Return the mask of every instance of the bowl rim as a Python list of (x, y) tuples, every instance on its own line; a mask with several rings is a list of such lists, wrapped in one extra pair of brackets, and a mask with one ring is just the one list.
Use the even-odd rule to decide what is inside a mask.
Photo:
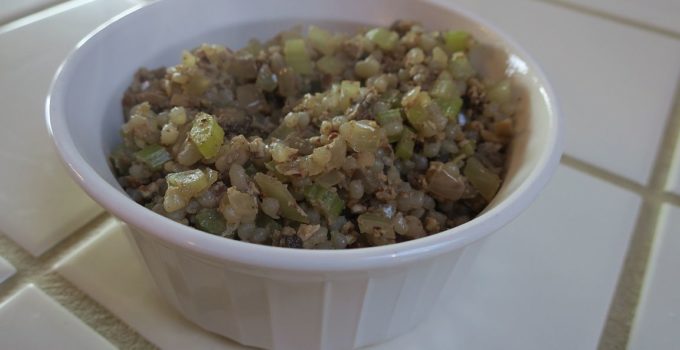
[(441, 4), (430, 1), (431, 5), (457, 14), (483, 26), (505, 45), (505, 49), (520, 56), (539, 80), (540, 92), (547, 103), (548, 113), (548, 145), (541, 153), (536, 165), (516, 189), (505, 199), (489, 210), (465, 224), (420, 239), (383, 246), (344, 250), (312, 250), (275, 247), (243, 242), (205, 233), (194, 228), (180, 224), (144, 208), (104, 180), (84, 159), (73, 142), (62, 107), (69, 77), (77, 67), (74, 63), (86, 47), (108, 29), (114, 28), (133, 16), (140, 16), (165, 2), (157, 1), (132, 7), (102, 24), (82, 39), (69, 54), (57, 70), (50, 86), (45, 105), (47, 129), (61, 159), (76, 182), (98, 203), (115, 216), (146, 234), (206, 257), (219, 259), (249, 267), (281, 270), (313, 272), (350, 271), (392, 267), (438, 255), (454, 250), (479, 239), (497, 230), (514, 219), (532, 203), (557, 169), (563, 147), (563, 121), (554, 92), (542, 68), (526, 51), (504, 32), (488, 21), (456, 4)]

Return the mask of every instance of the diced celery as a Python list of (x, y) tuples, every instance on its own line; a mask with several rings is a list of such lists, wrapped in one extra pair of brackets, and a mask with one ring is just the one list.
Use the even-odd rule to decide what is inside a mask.
[(341, 125), (339, 129), (340, 134), (344, 140), (346, 140), (350, 147), (356, 152), (375, 152), (380, 145), (381, 140), (378, 125), (373, 121), (365, 120), (355, 121), (353, 120)]
[(295, 131), (295, 129), (288, 127), (285, 123), (281, 123), (279, 126), (270, 133), (269, 138), (275, 138), (280, 140), (284, 140), (289, 135)]
[(139, 161), (145, 164), (150, 168), (156, 170), (161, 168), (165, 162), (171, 160), (171, 156), (164, 147), (160, 145), (155, 144), (147, 146), (143, 149), (134, 153), (135, 158)]
[(469, 157), (464, 170), (464, 174), (470, 182), (480, 193), (487, 201), (491, 201), (497, 192), (501, 182), (499, 176), (488, 169), (475, 157)]
[(367, 78), (371, 77), (380, 73), (380, 64), (373, 56), (369, 56), (363, 60), (357, 62), (354, 67), (355, 73), (358, 77), (363, 78)]
[(311, 25), (308, 30), (308, 38), (312, 47), (320, 52), (325, 55), (331, 55), (336, 50), (338, 43), (335, 37), (330, 33), (318, 27)]
[(184, 86), (184, 90), (188, 95), (196, 97), (200, 96), (210, 87), (211, 83), (209, 79), (198, 72), (197, 74), (191, 76), (188, 82)]
[(320, 210), (327, 218), (332, 220), (340, 214), (345, 206), (344, 201), (339, 197), (337, 193), (317, 184), (314, 184), (305, 188), (304, 195), (308, 202)]
[(283, 50), (286, 63), (296, 72), (303, 75), (311, 74), (313, 70), (313, 62), (312, 62), (305, 46), (305, 41), (302, 39), (290, 39), (285, 41)]
[(360, 232), (367, 235), (367, 238), (375, 245), (379, 245), (391, 243), (394, 243), (395, 234), (391, 220), (382, 214), (368, 212), (358, 216), (357, 220)]
[(463, 52), (458, 52), (453, 54), (451, 59), (449, 63), (449, 69), (451, 73), (455, 79), (467, 79), (475, 75), (475, 71), (470, 62), (468, 58)]
[(391, 51), (396, 45), (399, 39), (399, 35), (395, 32), (389, 30), (385, 28), (374, 28), (366, 33), (366, 37), (372, 41), (382, 49), (387, 51)]
[(405, 108), (405, 113), (410, 124), (417, 130), (423, 129), (425, 124), (428, 119), (428, 113), (425, 107), (419, 104), (415, 104)]
[(429, 93), (435, 97), (448, 98), (452, 96), (458, 96), (458, 89), (455, 83), (451, 77), (447, 72), (443, 72), (438, 78), (435, 82)]
[(276, 199), (279, 203), (281, 215), (289, 219), (305, 223), (309, 222), (307, 215), (298, 205), (291, 193), (283, 183), (272, 177), (262, 173), (257, 173), (253, 178), (264, 195)]
[(463, 140), (459, 146), (463, 153), (468, 156), (472, 156), (475, 152), (476, 147), (476, 143), (474, 141), (470, 140)]
[(226, 227), (226, 222), (224, 218), (221, 213), (214, 209), (207, 209), (207, 208), (199, 211), (194, 217), (194, 221), (197, 228), (203, 231), (213, 234), (219, 234), (225, 231)]
[(506, 103), (510, 101), (512, 97), (512, 93), (510, 80), (505, 79), (502, 80), (491, 88), (487, 90), (487, 96), (491, 102), (496, 102), (494, 103), (502, 104)]
[(341, 59), (335, 56), (325, 56), (317, 61), (317, 68), (322, 72), (331, 75), (340, 75), (345, 68), (345, 62)]
[(375, 118), (378, 123), (382, 126), (395, 122), (402, 122), (403, 120), (401, 114), (401, 109), (395, 108), (378, 113)]
[(344, 98), (352, 100), (357, 98), (360, 93), (360, 82), (356, 81), (348, 81), (346, 80), (341, 82), (340, 86), (341, 96)]
[(431, 63), (432, 67), (438, 69), (442, 69), (446, 67), (448, 60), (448, 56), (446, 52), (442, 49), (439, 47), (435, 47), (432, 51), (432, 58)]
[(468, 32), (462, 31), (456, 31), (453, 30), (442, 33), (446, 47), (449, 52), (454, 52), (463, 51), (467, 49), (469, 45), (470, 36)]
[(206, 113), (199, 113), (194, 120), (189, 135), (190, 139), (196, 146), (203, 157), (207, 159), (212, 158), (216, 156), (224, 140), (224, 131), (219, 125), (214, 117)]
[(401, 109), (391, 109), (378, 113), (375, 118), (378, 123), (382, 126), (390, 143), (396, 142), (401, 139), (401, 134), (403, 130), (403, 120), (401, 114)]
[(407, 128), (404, 128), (401, 138), (397, 144), (395, 150), (395, 155), (399, 158), (405, 160), (409, 159), (412, 157), (415, 144), (415, 133), (411, 130)]
[(456, 95), (454, 95), (449, 98), (439, 98), (435, 99), (435, 100), (442, 112), (447, 118), (450, 122), (454, 123), (458, 123), (458, 115), (460, 112), (463, 102), (462, 98)]
[(190, 52), (186, 50), (185, 49), (182, 53), (182, 66), (188, 68), (196, 66), (197, 58)]
[(194, 194), (199, 192), (206, 188), (209, 184), (208, 178), (204, 172), (200, 169), (195, 169), (176, 173), (171, 173), (166, 176), (166, 179), (168, 186), (178, 188), (184, 192)]

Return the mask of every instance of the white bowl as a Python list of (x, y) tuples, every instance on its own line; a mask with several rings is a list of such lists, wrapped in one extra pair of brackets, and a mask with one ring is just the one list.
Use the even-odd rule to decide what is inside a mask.
[[(377, 343), (408, 331), (425, 317), (466, 246), (505, 225), (529, 205), (552, 175), (561, 154), (561, 129), (554, 94), (538, 65), (510, 39), (485, 21), (452, 5), (445, 8), (422, 1), (399, 0), (355, 1), (306, 0), (293, 3), (271, 0), (245, 2), (201, 0), (197, 1), (162, 1), (138, 7), (108, 22), (81, 41), (61, 67), (53, 81), (46, 108), (48, 127), (60, 154), (75, 179), (90, 196), (132, 228), (134, 240), (162, 294), (184, 316), (204, 328), (250, 346), (283, 349), (345, 349)], [(252, 37), (267, 38), (296, 24), (318, 24), (328, 28), (350, 31), (360, 24), (387, 25), (399, 18), (419, 20), (430, 29), (460, 28), (469, 31), (484, 45), (487, 56), (475, 62), (485, 75), (510, 74), (523, 91), (523, 103), (518, 118), (518, 132), (513, 143), (507, 177), (498, 195), (482, 215), (463, 225), (422, 239), (386, 246), (340, 251), (312, 251), (270, 247), (235, 241), (204, 233), (172, 221), (142, 207), (130, 199), (116, 182), (107, 162), (107, 156), (120, 141), (119, 132), (123, 120), (121, 97), (137, 68), (177, 64), (182, 50), (207, 42), (239, 47)]]

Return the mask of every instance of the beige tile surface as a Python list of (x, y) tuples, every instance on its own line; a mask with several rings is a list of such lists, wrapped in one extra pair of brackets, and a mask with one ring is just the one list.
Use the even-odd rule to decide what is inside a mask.
[(83, 349), (115, 349), (111, 344), (35, 286), (28, 285), (0, 305), (0, 348), (9, 350), (56, 349), (72, 350)]
[(223, 338), (213, 335), (198, 328), (183, 318), (166, 304), (157, 290), (141, 260), (126, 236), (126, 228), (115, 219), (110, 219), (101, 229), (101, 234), (80, 249), (56, 264), (55, 269), (67, 279), (123, 320), (146, 338), (161, 348), (172, 349), (200, 349), (235, 348), (235, 344)]

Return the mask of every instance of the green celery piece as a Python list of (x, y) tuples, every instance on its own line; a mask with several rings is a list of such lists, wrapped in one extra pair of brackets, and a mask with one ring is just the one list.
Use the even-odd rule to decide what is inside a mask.
[(454, 95), (449, 98), (438, 98), (434, 100), (438, 105), (443, 113), (447, 118), (450, 122), (458, 124), (458, 115), (460, 112), (463, 102), (462, 98), (458, 96)]
[(375, 118), (379, 125), (383, 126), (391, 123), (398, 122), (403, 122), (401, 114), (401, 108), (395, 108), (378, 113)]
[(422, 105), (416, 104), (405, 108), (405, 113), (409, 122), (416, 130), (420, 130), (429, 117), (428, 111)]
[(313, 63), (310, 58), (305, 46), (305, 41), (302, 39), (290, 39), (285, 41), (283, 50), (286, 63), (296, 72), (303, 75), (308, 75), (312, 73), (313, 69)]
[(470, 34), (464, 31), (455, 30), (451, 30), (443, 33), (444, 42), (446, 47), (449, 52), (456, 52), (463, 51), (467, 49), (469, 44)]
[(362, 214), (358, 216), (357, 220), (359, 227), (360, 233), (371, 233), (374, 229), (378, 229), (382, 230), (386, 232), (393, 232), (393, 226), (390, 219), (381, 214), (368, 212)]
[(465, 175), (470, 182), (480, 193), (487, 201), (491, 201), (497, 192), (501, 182), (499, 176), (488, 169), (475, 157), (469, 157), (463, 171)]
[(352, 120), (341, 125), (340, 124), (339, 131), (341, 136), (355, 152), (375, 152), (378, 148), (381, 142), (378, 125), (374, 121), (364, 120), (356, 121)]
[(300, 222), (307, 223), (309, 222), (307, 215), (298, 205), (291, 193), (282, 182), (268, 175), (261, 173), (256, 173), (253, 178), (264, 195), (276, 199), (279, 203), (281, 214), (283, 217)]
[(472, 66), (467, 56), (461, 52), (453, 54), (451, 59), (449, 63), (449, 69), (454, 79), (467, 79), (474, 76), (476, 72)]
[(318, 27), (311, 25), (308, 30), (308, 38), (310, 43), (314, 48), (320, 52), (325, 55), (331, 55), (335, 50), (337, 46), (337, 42), (331, 33)]
[(453, 80), (446, 78), (441, 79), (441, 78), (436, 80), (434, 85), (430, 91), (430, 95), (441, 98), (448, 98), (452, 96), (458, 96), (458, 90)]
[(360, 82), (358, 81), (349, 81), (345, 80), (341, 82), (340, 87), (341, 96), (345, 98), (352, 99), (353, 99), (357, 98), (360, 94)]
[(317, 67), (321, 72), (332, 75), (338, 75), (342, 73), (345, 68), (345, 63), (340, 59), (334, 56), (325, 56), (317, 61)]
[(395, 155), (399, 158), (404, 160), (408, 160), (412, 157), (415, 144), (415, 138), (416, 136), (414, 132), (408, 128), (404, 128), (401, 138), (397, 144), (395, 150)]
[(201, 209), (194, 217), (196, 227), (201, 230), (213, 234), (219, 234), (225, 231), (226, 227), (226, 223), (223, 215), (214, 209)]
[(393, 50), (397, 43), (399, 39), (399, 35), (395, 32), (389, 30), (385, 28), (374, 28), (366, 33), (366, 37), (372, 41), (382, 49), (388, 51)]
[(142, 162), (152, 169), (157, 170), (161, 168), (165, 162), (171, 160), (171, 156), (163, 146), (156, 144), (147, 146), (141, 150), (134, 153), (135, 158), (139, 161)]
[(465, 155), (470, 156), (474, 155), (476, 148), (476, 144), (474, 141), (470, 140), (464, 140), (460, 146), (460, 147), (462, 151)]
[(318, 208), (327, 218), (332, 220), (340, 214), (345, 206), (344, 201), (339, 197), (337, 193), (317, 184), (312, 185), (307, 187), (304, 192), (305, 197), (309, 203)]
[(208, 114), (200, 112), (195, 118), (191, 129), (189, 135), (190, 140), (194, 143), (203, 157), (207, 159), (212, 158), (216, 156), (224, 140), (224, 130), (219, 125), (214, 117)]
[(171, 173), (166, 176), (166, 180), (169, 187), (176, 187), (183, 193), (193, 195), (202, 191), (210, 185), (209, 180), (205, 173), (200, 168), (177, 173)]

